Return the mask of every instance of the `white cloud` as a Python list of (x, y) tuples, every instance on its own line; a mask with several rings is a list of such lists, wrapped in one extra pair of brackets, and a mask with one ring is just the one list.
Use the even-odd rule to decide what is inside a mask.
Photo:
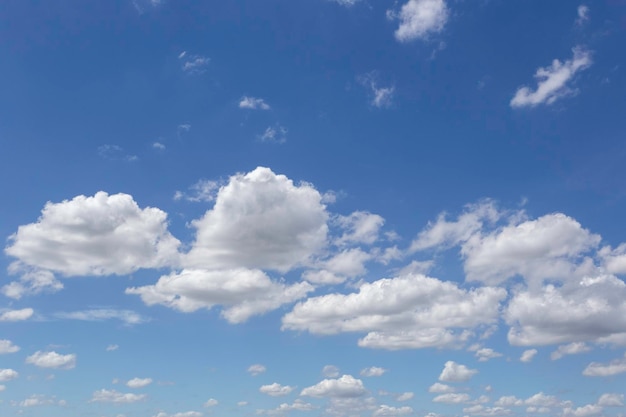
[(92, 310), (87, 310), (71, 312), (63, 312), (55, 313), (55, 316), (62, 319), (89, 321), (103, 321), (113, 319), (121, 320), (125, 325), (131, 325), (144, 323), (148, 320), (136, 312), (129, 310), (103, 309), (90, 309)]
[(381, 376), (387, 372), (387, 369), (379, 367), (373, 367), (365, 368), (360, 371), (360, 375), (364, 377), (377, 377)]
[(626, 333), (626, 283), (611, 275), (593, 277), (586, 277), (574, 282), (567, 282), (562, 286), (547, 285), (536, 291), (526, 290), (516, 290), (504, 313), (505, 320), (511, 326), (508, 337), (510, 343), (516, 345), (542, 345), (558, 343), (578, 342), (594, 340)]
[(210, 62), (210, 58), (201, 55), (189, 54), (184, 50), (178, 57), (182, 62), (182, 71), (192, 74), (200, 74), (205, 72), (206, 68)]
[(494, 403), (495, 406), (501, 406), (505, 407), (516, 406), (520, 406), (524, 405), (524, 401), (514, 396), (502, 396), (496, 401)]
[(356, 244), (366, 244), (370, 245), (378, 241), (380, 229), (384, 224), (385, 220), (381, 216), (367, 212), (361, 211), (357, 211), (347, 216), (338, 216), (335, 220), (340, 227), (346, 230), (336, 241), (337, 245)]
[(34, 365), (42, 368), (65, 369), (73, 369), (76, 364), (76, 354), (71, 354), (63, 355), (53, 351), (44, 352), (42, 351), (38, 351), (26, 358), (26, 363)]
[(469, 380), (470, 378), (478, 372), (477, 370), (468, 368), (467, 366), (457, 363), (453, 361), (447, 361), (439, 377), (439, 381), (450, 382), (461, 382)]
[(120, 403), (133, 403), (141, 401), (147, 398), (147, 394), (122, 393), (114, 390), (100, 389), (102, 390), (95, 391), (92, 396), (90, 402)]
[(186, 266), (214, 269), (238, 267), (271, 269), (283, 272), (308, 261), (310, 257), (325, 246), (328, 229), (327, 222), (328, 215), (321, 201), (322, 195), (310, 185), (305, 183), (296, 185), (287, 176), (274, 174), (269, 168), (260, 167), (248, 173), (232, 176), (227, 184), (220, 189), (216, 198), (214, 207), (201, 218), (192, 222), (197, 231), (196, 241), (185, 260)]
[(562, 358), (563, 356), (577, 354), (588, 352), (592, 349), (583, 342), (574, 342), (569, 344), (559, 346), (556, 350), (552, 352), (550, 356), (552, 360), (557, 360)]
[(570, 82), (577, 73), (590, 67), (592, 63), (591, 53), (580, 46), (573, 48), (573, 55), (572, 59), (562, 62), (556, 59), (552, 62), (551, 66), (539, 68), (535, 73), (535, 77), (538, 81), (537, 88), (533, 91), (527, 86), (520, 87), (515, 94), (510, 103), (511, 107), (516, 108), (531, 106), (532, 107), (542, 104), (551, 104), (561, 98), (575, 94), (577, 91), (569, 87)]
[(139, 158), (135, 155), (129, 154), (121, 147), (117, 145), (113, 144), (106, 144), (98, 147), (98, 155), (104, 159), (114, 161), (136, 162)]
[(359, 397), (366, 394), (366, 390), (361, 380), (357, 379), (350, 375), (344, 375), (337, 379), (325, 379), (315, 385), (303, 389), (300, 395), (304, 396), (319, 397), (331, 397), (348, 398)]
[(372, 256), (369, 254), (358, 248), (353, 248), (344, 250), (336, 254), (331, 258), (322, 263), (324, 268), (332, 273), (348, 277), (354, 277), (365, 274), (367, 271), (364, 265), (364, 263), (370, 260)]
[(189, 192), (175, 191), (174, 200), (180, 200), (182, 199), (193, 202), (211, 202), (215, 200), (218, 191), (220, 187), (220, 183), (217, 181), (202, 179), (189, 187)]
[(266, 372), (266, 368), (264, 365), (260, 364), (252, 364), (247, 370), (252, 376), (256, 376)]
[(215, 398), (210, 398), (210, 399), (206, 401), (203, 405), (205, 407), (213, 407), (218, 405), (219, 404), (218, 400), (214, 399)]
[(598, 377), (602, 377), (611, 376), (619, 374), (626, 372), (626, 353), (623, 358), (614, 360), (606, 364), (594, 362), (590, 363), (583, 371), (583, 375), (587, 376)]
[(476, 233), (463, 244), (462, 251), (465, 261), (466, 280), (477, 281), (492, 285), (500, 284), (506, 280), (517, 275), (522, 275), (527, 281), (540, 282), (544, 279), (564, 278), (572, 275), (574, 266), (571, 261), (599, 244), (600, 236), (592, 234), (581, 226), (577, 221), (561, 213), (544, 215), (537, 219), (509, 225), (489, 234), (483, 235)]
[(285, 386), (278, 383), (271, 383), (273, 384), (265, 385), (261, 386), (259, 390), (262, 393), (272, 396), (284, 396), (290, 394), (295, 388), (291, 386)]
[(53, 293), (63, 289), (63, 284), (55, 278), (52, 272), (35, 268), (26, 268), (22, 265), (15, 263), (9, 267), (9, 274), (16, 274), (21, 273), (19, 281), (14, 281), (2, 287), (2, 293), (7, 297), (20, 300), (23, 296), (35, 295), (46, 292)]
[(172, 414), (168, 414), (164, 412), (160, 412), (153, 417), (201, 417), (204, 415), (200, 412), (194, 411), (188, 411), (186, 412), (179, 412)]
[(601, 413), (603, 409), (600, 405), (594, 404), (589, 404), (584, 406), (575, 408), (565, 408), (563, 411), (563, 415), (566, 416), (581, 417), (585, 417), (597, 415)]
[(372, 72), (358, 77), (358, 81), (364, 86), (370, 90), (371, 99), (370, 104), (375, 107), (380, 108), (386, 108), (391, 106), (395, 90), (395, 86), (389, 86), (383, 87), (379, 85), (378, 77), (376, 72)]
[(325, 365), (322, 370), (322, 375), (329, 378), (335, 378), (339, 376), (339, 372), (340, 372), (339, 368), (333, 365)]
[(446, 219), (446, 213), (440, 214), (436, 222), (430, 222), (424, 230), (419, 233), (417, 237), (412, 243), (409, 250), (410, 253), (435, 247), (448, 248), (466, 241), (483, 227), (485, 222), (494, 223), (501, 215), (492, 201), (484, 201), (483, 203), (468, 205), (464, 213), (458, 216), (456, 221), (451, 222)]
[(257, 110), (255, 109), (264, 110), (270, 110), (271, 107), (261, 98), (257, 98), (248, 96), (241, 97), (239, 104), (239, 108), (246, 109), (250, 109)]
[(506, 295), (506, 290), (495, 288), (482, 288), (466, 291), (458, 288), (455, 284), (416, 274), (389, 279), (383, 279), (369, 283), (362, 283), (357, 294), (331, 294), (311, 298), (297, 304), (292, 311), (283, 317), (283, 330), (306, 330), (315, 334), (334, 334), (344, 332), (368, 332), (366, 336), (358, 342), (360, 346), (373, 348), (400, 349), (450, 345), (464, 341), (467, 337), (467, 333), (456, 328), (470, 328), (495, 321), (498, 316), (499, 303)]
[(18, 372), (12, 369), (0, 369), (0, 382), (6, 382), (18, 378), (19, 374)]
[(63, 400), (58, 400), (54, 397), (48, 397), (41, 395), (34, 394), (19, 402), (18, 405), (21, 407), (30, 407), (52, 405), (56, 405), (63, 406), (67, 403)]
[(538, 352), (536, 349), (528, 349), (523, 352), (520, 358), (521, 363), (522, 362), (527, 362), (525, 363), (531, 362), (534, 357)]
[(35, 311), (31, 308), (23, 308), (25, 309), (13, 310), (7, 310), (1, 311), (0, 316), (0, 322), (8, 322), (23, 321), (28, 319), (32, 317)]
[(410, 0), (402, 6), (399, 12), (389, 11), (387, 14), (389, 18), (400, 21), (399, 26), (395, 32), (396, 39), (401, 42), (407, 42), (419, 39), (426, 39), (431, 35), (442, 31), (448, 19), (449, 12), (445, 0)]
[(258, 136), (258, 139), (262, 142), (267, 142), (281, 144), (287, 142), (287, 136), (288, 130), (284, 127), (278, 124), (274, 125), (276, 126), (271, 126), (267, 127), (263, 133)]
[(523, 404), (538, 407), (552, 407), (562, 404), (555, 396), (547, 395), (542, 392), (540, 392), (528, 398), (524, 402)]
[(578, 17), (575, 24), (582, 25), (585, 23), (589, 20), (589, 14), (590, 10), (588, 6), (584, 5), (579, 5), (577, 9), (577, 13)]
[(297, 398), (292, 404), (285, 403), (281, 403), (278, 407), (274, 409), (267, 410), (257, 409), (256, 414), (273, 416), (274, 415), (282, 415), (288, 413), (292, 411), (311, 411), (316, 408), (313, 404), (307, 403)]
[(451, 386), (437, 382), (435, 383), (429, 387), (428, 392), (433, 393), (450, 393), (455, 391), (455, 388)]
[(115, 344), (111, 344), (106, 347), (106, 351), (115, 351), (119, 349), (119, 345)]
[(185, 269), (178, 273), (162, 276), (155, 285), (127, 288), (125, 293), (139, 295), (145, 304), (150, 306), (158, 304), (164, 305), (182, 312), (192, 312), (202, 308), (209, 309), (216, 305), (224, 306), (221, 315), (231, 323), (239, 323), (244, 322), (254, 315), (262, 314), (302, 298), (314, 288), (306, 282), (301, 282), (289, 285), (271, 280), (263, 271), (238, 268), (240, 269), (216, 270)]
[(602, 394), (598, 400), (597, 404), (601, 406), (610, 407), (619, 407), (624, 406), (624, 394), (608, 393), (604, 393), (606, 394)]
[(80, 196), (58, 203), (47, 202), (37, 223), (20, 226), (17, 232), (10, 236), (10, 245), (4, 250), (8, 255), (19, 259), (19, 263), (60, 273), (66, 276), (89, 275), (123, 275), (131, 273), (141, 268), (154, 268), (171, 265), (176, 262), (178, 255), (177, 250), (180, 242), (167, 231), (167, 214), (159, 209), (149, 207), (142, 210), (130, 195), (124, 194), (109, 195), (104, 192), (98, 192), (92, 197)]
[(470, 399), (470, 395), (463, 393), (447, 393), (436, 396), (433, 400), (433, 402), (446, 403), (456, 404), (461, 403), (467, 403)]
[(163, 143), (156, 141), (158, 142), (153, 142), (152, 145), (153, 148), (159, 150), (165, 150), (166, 148), (166, 147)]
[(410, 406), (395, 407), (382, 404), (373, 412), (372, 416), (377, 417), (397, 416), (401, 416), (413, 414), (413, 410)]
[(330, 0), (341, 5), (347, 7), (351, 7), (361, 1), (362, 0)]
[(477, 358), (479, 362), (484, 362), (489, 360), (495, 358), (503, 356), (501, 353), (497, 352), (490, 348), (481, 348), (476, 351), (475, 355)]
[(137, 378), (137, 377), (127, 381), (126, 385), (130, 388), (136, 389), (138, 388), (142, 388), (150, 384), (154, 381), (150, 378)]
[(1, 339), (0, 342), (0, 354), (8, 354), (18, 352), (20, 349), (20, 347), (16, 345), (11, 341), (6, 339)]
[(396, 401), (402, 402), (403, 401), (407, 401), (413, 398), (414, 397), (414, 393), (412, 392), (404, 392), (396, 397)]

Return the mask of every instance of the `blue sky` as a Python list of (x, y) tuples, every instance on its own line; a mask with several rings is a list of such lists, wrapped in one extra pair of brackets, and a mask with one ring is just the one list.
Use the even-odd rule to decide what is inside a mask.
[(0, 292), (0, 414), (8, 416), (181, 417), (220, 416), (626, 416), (626, 222), (625, 72), (626, 2), (615, 0), (581, 2), (422, 0), (251, 0), (213, 2), (161, 0), (15, 1), (0, 4), (0, 173), (0, 234), (5, 237)]

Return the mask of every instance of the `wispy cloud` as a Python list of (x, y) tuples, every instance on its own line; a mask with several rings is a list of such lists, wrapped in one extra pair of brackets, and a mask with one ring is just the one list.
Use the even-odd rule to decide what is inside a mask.
[(132, 162), (137, 161), (138, 157), (135, 155), (129, 154), (121, 147), (117, 145), (113, 144), (105, 144), (98, 147), (98, 154), (103, 158), (108, 160), (112, 160)]
[(63, 319), (86, 321), (93, 321), (95, 322), (116, 319), (122, 321), (124, 324), (129, 325), (140, 324), (148, 321), (148, 319), (131, 310), (122, 310), (102, 308), (103, 309), (93, 309), (70, 312), (60, 312), (55, 314), (55, 317)]
[(270, 110), (271, 108), (262, 98), (258, 98), (247, 96), (241, 98), (239, 104), (239, 108), (245, 109), (262, 110)]
[(391, 106), (395, 92), (395, 87), (391, 85), (382, 87), (379, 82), (379, 77), (376, 71), (371, 72), (360, 76), (357, 79), (362, 85), (368, 89), (371, 97), (370, 102), (371, 105), (377, 108), (386, 108)]
[(276, 143), (279, 144), (287, 142), (287, 136), (288, 130), (284, 127), (278, 124), (268, 127), (263, 133), (258, 136), (259, 140), (262, 142)]
[(182, 61), (182, 71), (192, 74), (197, 74), (205, 72), (206, 68), (210, 62), (210, 58), (201, 55), (193, 54), (188, 54), (185, 50), (178, 55), (178, 59)]

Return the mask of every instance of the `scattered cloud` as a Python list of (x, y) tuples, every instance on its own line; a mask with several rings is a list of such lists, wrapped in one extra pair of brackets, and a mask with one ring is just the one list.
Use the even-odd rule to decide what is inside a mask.
[(620, 407), (624, 406), (624, 394), (608, 393), (604, 393), (606, 394), (602, 394), (598, 400), (598, 405), (605, 407)]
[(594, 362), (590, 363), (583, 371), (583, 375), (587, 376), (596, 377), (604, 377), (611, 376), (619, 374), (626, 372), (626, 353), (623, 358), (613, 360), (607, 364), (600, 363)]
[(396, 401), (402, 402), (403, 401), (407, 401), (413, 398), (414, 397), (414, 393), (412, 392), (405, 392), (395, 397)]
[(166, 145), (161, 142), (160, 142), (157, 141), (152, 143), (152, 146), (154, 149), (161, 150), (161, 151), (166, 149)]
[(210, 58), (200, 55), (192, 54), (188, 54), (185, 50), (179, 54), (178, 58), (182, 63), (181, 67), (184, 72), (191, 74), (200, 74), (205, 72), (207, 67), (210, 62)]
[(523, 352), (520, 358), (520, 361), (523, 362), (527, 363), (532, 361), (535, 356), (538, 352), (537, 349), (528, 349)]
[(370, 104), (377, 108), (387, 108), (392, 105), (395, 88), (394, 86), (388, 86), (384, 87), (380, 86), (377, 72), (371, 72), (357, 78), (360, 83), (369, 90), (371, 97)]
[(399, 20), (399, 26), (395, 32), (395, 38), (400, 42), (408, 42), (420, 39), (427, 39), (432, 35), (443, 31), (449, 15), (449, 11), (444, 0), (409, 0), (401, 7), (400, 11), (388, 10), (387, 17), (391, 20)]
[(97, 151), (100, 157), (104, 159), (115, 161), (120, 161), (133, 162), (139, 159), (136, 155), (129, 154), (121, 147), (117, 145), (111, 144), (106, 144), (98, 147)]
[(247, 96), (245, 96), (240, 99), (239, 104), (239, 108), (245, 109), (260, 110), (270, 110), (271, 108), (265, 101), (264, 99)]
[(20, 407), (26, 407), (47, 406), (54, 405), (63, 406), (67, 405), (65, 400), (57, 400), (55, 396), (49, 397), (45, 397), (47, 396), (34, 394), (16, 404)]
[(501, 353), (497, 352), (490, 348), (481, 348), (477, 350), (476, 349), (475, 355), (479, 362), (485, 362), (491, 359), (504, 356)]
[(559, 346), (555, 351), (551, 353), (551, 360), (557, 360), (567, 355), (579, 354), (591, 351), (591, 347), (582, 342), (575, 342), (568, 344)]
[(260, 364), (254, 364), (250, 366), (247, 371), (253, 376), (256, 376), (266, 372), (266, 368), (264, 365)]
[(429, 387), (428, 392), (433, 393), (451, 393), (457, 390), (454, 387), (444, 384), (437, 382), (435, 383)]
[(125, 403), (133, 403), (145, 400), (148, 396), (145, 394), (123, 393), (113, 390), (102, 389), (94, 392), (90, 401), (91, 402), (116, 403), (120, 404)]
[(447, 393), (436, 396), (433, 400), (433, 402), (453, 404), (463, 403), (467, 403), (470, 399), (469, 395), (465, 393)]
[(272, 396), (284, 396), (290, 394), (294, 389), (295, 387), (282, 385), (278, 383), (271, 383), (273, 384), (265, 385), (261, 386), (259, 390), (262, 393)]
[(214, 399), (215, 398), (210, 398), (202, 405), (205, 407), (213, 407), (218, 405), (219, 404), (218, 400)]
[(34, 365), (41, 368), (64, 369), (73, 369), (76, 365), (76, 354), (65, 354), (67, 355), (60, 354), (54, 351), (38, 351), (26, 358), (26, 363)]
[(110, 352), (111, 351), (115, 351), (119, 349), (119, 345), (115, 344), (111, 344), (106, 347), (106, 351)]
[(351, 7), (360, 2), (362, 0), (330, 0), (342, 6), (349, 7)]
[(33, 308), (23, 308), (25, 309), (11, 310), (0, 310), (0, 322), (11, 322), (22, 321), (27, 320), (33, 316), (34, 312)]
[(457, 363), (453, 361), (447, 361), (439, 377), (439, 381), (450, 382), (463, 382), (468, 380), (474, 375), (479, 372), (477, 370), (468, 368), (467, 366)]
[(334, 378), (338, 377), (340, 372), (339, 368), (333, 365), (325, 365), (322, 370), (322, 375), (329, 378)]
[(380, 417), (402, 416), (409, 415), (413, 414), (413, 409), (408, 406), (396, 407), (382, 404), (372, 413), (373, 417)]
[(127, 381), (126, 385), (130, 388), (136, 389), (138, 388), (142, 388), (150, 384), (154, 381), (150, 378), (134, 378), (128, 381)]
[(188, 411), (186, 412), (179, 412), (172, 414), (168, 414), (164, 412), (160, 412), (153, 417), (201, 417), (204, 415), (200, 412), (194, 411)]
[(533, 107), (542, 104), (549, 105), (562, 98), (574, 95), (578, 92), (569, 86), (570, 82), (577, 73), (590, 67), (592, 63), (591, 52), (577, 45), (573, 50), (573, 55), (572, 59), (562, 62), (556, 59), (552, 62), (551, 66), (539, 68), (535, 73), (535, 77), (538, 81), (537, 88), (533, 91), (527, 86), (520, 87), (516, 92), (510, 103), (512, 108)]
[(20, 349), (20, 347), (16, 345), (11, 341), (6, 339), (1, 339), (0, 342), (0, 354), (8, 354), (18, 352)]
[(304, 396), (319, 397), (327, 397), (350, 398), (363, 396), (367, 392), (361, 380), (357, 379), (350, 375), (344, 375), (337, 379), (325, 379), (315, 385), (303, 389), (300, 395)]
[(267, 127), (263, 133), (258, 136), (258, 138), (261, 142), (281, 144), (287, 142), (287, 136), (288, 130), (284, 127), (278, 124)]
[(360, 375), (364, 377), (377, 377), (381, 376), (387, 372), (387, 369), (379, 367), (373, 367), (365, 368), (360, 371)]
[(277, 408), (268, 410), (258, 409), (256, 410), (256, 414), (263, 415), (268, 415), (272, 416), (281, 415), (285, 415), (293, 411), (311, 411), (317, 408), (313, 405), (297, 398), (292, 404), (286, 403), (281, 403)]
[(378, 215), (363, 211), (356, 211), (347, 216), (337, 216), (334, 221), (344, 232), (334, 243), (340, 246), (358, 244), (364, 244), (371, 245), (378, 241), (381, 227), (384, 225), (385, 219)]
[(131, 310), (103, 309), (91, 309), (89, 310), (71, 312), (63, 312), (55, 313), (55, 317), (62, 319), (88, 321), (104, 321), (112, 319), (116, 319), (121, 321), (126, 325), (132, 325), (144, 323), (148, 321), (148, 319)]
[(5, 382), (13, 380), (17, 378), (18, 378), (19, 374), (18, 372), (12, 369), (0, 369), (0, 382)]
[(189, 192), (175, 191), (174, 200), (181, 200), (183, 199), (192, 202), (214, 202), (221, 185), (221, 182), (203, 179), (202, 179), (189, 187)]
[(577, 15), (576, 24), (578, 25), (582, 25), (586, 23), (589, 19), (589, 14), (590, 10), (588, 6), (584, 5), (579, 5), (577, 9)]

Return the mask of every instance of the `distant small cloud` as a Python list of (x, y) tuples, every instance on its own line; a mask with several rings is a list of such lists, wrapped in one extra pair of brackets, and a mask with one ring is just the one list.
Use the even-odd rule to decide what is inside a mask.
[(577, 26), (578, 25), (582, 25), (588, 21), (589, 19), (589, 14), (590, 10), (588, 6), (584, 5), (579, 5), (577, 9), (577, 13), (578, 17), (576, 21)]
[(270, 110), (271, 108), (262, 98), (258, 98), (247, 96), (245, 96), (240, 99), (239, 108), (245, 109), (262, 110)]
[(523, 352), (520, 358), (520, 361), (523, 362), (527, 363), (532, 361), (535, 356), (538, 352), (536, 349), (530, 349)]
[(444, 28), (449, 16), (449, 12), (445, 0), (408, 0), (399, 11), (395, 10), (387, 10), (387, 18), (390, 20), (399, 20), (399, 25), (394, 34), (398, 42), (407, 42), (419, 39), (427, 39), (430, 35), (441, 32)]
[(270, 126), (260, 135), (258, 137), (261, 142), (265, 142), (281, 144), (287, 142), (287, 136), (288, 130), (284, 127), (278, 124), (274, 126)]
[(106, 347), (106, 351), (110, 352), (111, 351), (115, 351), (119, 349), (119, 345), (115, 344), (111, 344)]
[(201, 179), (190, 187), (188, 192), (176, 191), (174, 196), (174, 200), (185, 200), (193, 202), (209, 202), (214, 201), (221, 184), (216, 181)]
[(327, 365), (323, 367), (322, 371), (322, 375), (329, 378), (335, 378), (339, 376), (340, 370), (337, 366), (331, 365)]
[(254, 364), (250, 366), (247, 371), (253, 376), (256, 376), (266, 372), (266, 368), (264, 365), (260, 364)]
[(210, 62), (210, 58), (201, 55), (193, 54), (188, 54), (187, 51), (183, 51), (178, 55), (178, 59), (182, 61), (182, 70), (187, 73), (194, 74), (199, 74), (205, 72), (206, 68)]
[(166, 148), (166, 146), (162, 143), (157, 141), (158, 142), (154, 142), (152, 145), (153, 148), (159, 150), (165, 150)]
[(62, 319), (98, 322), (113, 319), (121, 320), (125, 325), (132, 325), (144, 323), (148, 320), (139, 314), (131, 310), (121, 310), (102, 308), (104, 309), (94, 309), (69, 312), (60, 312), (55, 314), (55, 317)]
[(384, 87), (380, 85), (377, 72), (375, 71), (359, 76), (356, 80), (370, 91), (370, 104), (377, 108), (386, 108), (391, 106), (395, 92), (395, 87), (390, 85)]
[(342, 6), (347, 7), (351, 7), (360, 2), (362, 0), (330, 0)]
[(126, 153), (124, 149), (118, 145), (110, 144), (106, 144), (98, 147), (98, 154), (104, 159), (116, 161), (120, 161), (133, 162), (138, 160), (137, 156)]
[(183, 135), (191, 130), (191, 124), (187, 123), (182, 123), (177, 126), (177, 135), (178, 139), (182, 139)]

